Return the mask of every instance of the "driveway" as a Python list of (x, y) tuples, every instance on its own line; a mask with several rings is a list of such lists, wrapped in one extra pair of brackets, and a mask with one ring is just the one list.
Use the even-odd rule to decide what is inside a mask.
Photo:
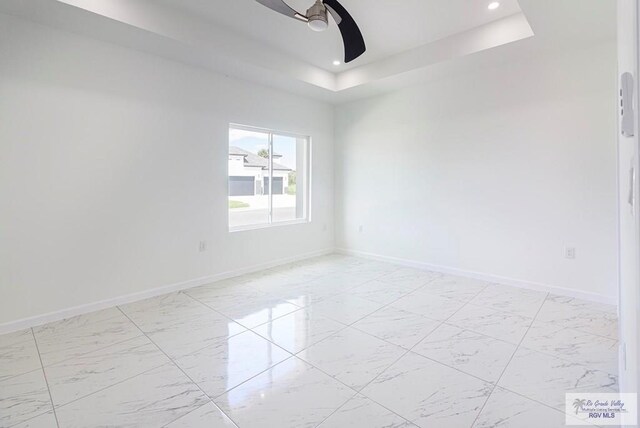
[[(240, 226), (264, 224), (268, 223), (268, 196), (237, 196), (229, 197), (229, 200), (240, 201), (251, 205), (245, 208), (235, 208), (229, 210), (229, 225), (231, 228)], [(296, 195), (273, 195), (273, 222), (290, 221), (296, 219)]]
[[(268, 209), (268, 201), (269, 199), (267, 195), (258, 195), (254, 196), (235, 196), (229, 197), (229, 200), (240, 201), (249, 204), (249, 207), (245, 208), (237, 208), (232, 211)], [(273, 204), (274, 208), (296, 207), (296, 195), (273, 195)]]

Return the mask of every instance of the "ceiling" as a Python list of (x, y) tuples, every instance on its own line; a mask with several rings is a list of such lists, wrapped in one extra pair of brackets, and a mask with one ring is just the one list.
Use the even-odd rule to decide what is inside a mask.
[[(0, 4), (0, 13), (5, 13), (144, 51), (242, 79), (249, 80), (334, 103), (339, 103), (393, 89), (413, 82), (468, 70), (483, 62), (535, 57), (543, 52), (558, 51), (616, 39), (616, 2), (609, 0), (501, 0), (497, 10), (488, 10), (489, 0), (341, 0), (362, 29), (368, 48), (364, 55), (351, 63), (334, 66), (333, 61), (344, 56), (340, 34), (334, 24), (324, 33), (314, 33), (306, 25), (272, 11), (253, 0), (28, 0), (3, 0)], [(313, 0), (287, 0), (292, 7), (303, 13)]]
[[(342, 0), (342, 3), (357, 22), (366, 40), (367, 52), (352, 63), (333, 66), (333, 60), (343, 60), (342, 40), (337, 26), (332, 24), (326, 32), (318, 33), (312, 31), (304, 24), (274, 12), (253, 0), (155, 0), (160, 4), (184, 11), (203, 18), (216, 25), (273, 47), (322, 69), (332, 72), (339, 72), (376, 61), (491, 22), (521, 12), (517, 0), (502, 0), (500, 7), (491, 11), (486, 6), (493, 0), (403, 0), (399, 1), (379, 0)], [(286, 0), (289, 5), (303, 14), (314, 0)]]

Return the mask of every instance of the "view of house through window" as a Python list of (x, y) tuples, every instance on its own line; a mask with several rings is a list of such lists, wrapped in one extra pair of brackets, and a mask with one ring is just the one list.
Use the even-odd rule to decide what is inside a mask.
[(228, 172), (229, 226), (230, 230), (263, 226), (278, 223), (307, 220), (308, 176), (309, 138), (240, 126), (232, 125), (229, 131), (229, 151)]

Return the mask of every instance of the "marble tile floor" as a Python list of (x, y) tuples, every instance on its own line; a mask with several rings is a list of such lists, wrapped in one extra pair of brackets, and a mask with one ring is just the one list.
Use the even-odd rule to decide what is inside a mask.
[(0, 427), (152, 427), (329, 428), (336, 427), (375, 428), (560, 427), (564, 426), (564, 392), (613, 392), (617, 390), (617, 320), (615, 307), (569, 298), (341, 255), (328, 255), (0, 336)]

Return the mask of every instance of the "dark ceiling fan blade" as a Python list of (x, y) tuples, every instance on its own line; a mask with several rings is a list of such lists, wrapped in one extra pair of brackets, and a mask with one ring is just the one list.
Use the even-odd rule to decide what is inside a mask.
[(282, 0), (255, 0), (259, 3), (269, 8), (286, 16), (305, 22), (309, 21), (305, 16), (299, 13), (288, 5)]
[(337, 24), (342, 35), (345, 51), (345, 63), (350, 62), (362, 55), (366, 50), (365, 42), (362, 34), (355, 21), (343, 6), (336, 0), (324, 0), (324, 4), (332, 15)]

